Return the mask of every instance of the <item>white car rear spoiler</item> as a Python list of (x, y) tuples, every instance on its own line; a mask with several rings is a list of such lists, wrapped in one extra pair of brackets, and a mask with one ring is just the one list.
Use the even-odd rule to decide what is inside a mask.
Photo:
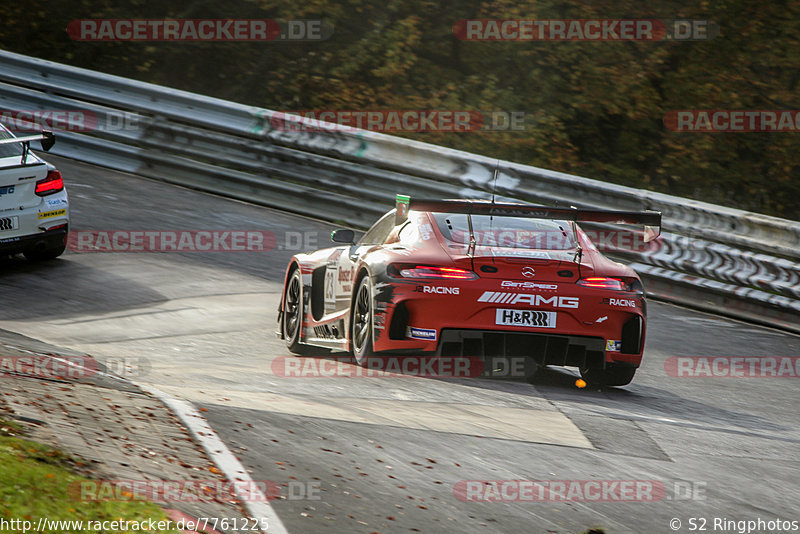
[(41, 141), (42, 150), (49, 151), (55, 143), (55, 136), (53, 132), (44, 130), (40, 134), (21, 137), (15, 137), (4, 139), (0, 139), (0, 145), (18, 143), (22, 143), (23, 146), (21, 164), (25, 164), (30, 147), (30, 142), (35, 141)]

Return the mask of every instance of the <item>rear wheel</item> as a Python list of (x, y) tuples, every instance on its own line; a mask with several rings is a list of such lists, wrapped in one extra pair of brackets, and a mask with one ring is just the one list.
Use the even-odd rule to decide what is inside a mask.
[(66, 248), (66, 243), (63, 242), (54, 246), (44, 246), (44, 245), (23, 251), (23, 254), (27, 260), (35, 262), (53, 259), (63, 254)]
[(371, 283), (369, 275), (365, 275), (360, 281), (358, 286), (351, 316), (351, 343), (353, 354), (357, 363), (362, 366), (366, 366), (370, 358), (374, 355), (372, 333), (372, 298)]
[(606, 369), (580, 369), (581, 375), (586, 382), (594, 386), (623, 386), (629, 384), (633, 379), (637, 370), (636, 366), (631, 365), (611, 364), (607, 364)]
[(300, 334), (302, 326), (302, 312), (303, 308), (302, 299), (302, 277), (299, 269), (295, 269), (290, 276), (286, 287), (284, 299), (282, 327), (282, 331), (287, 347), (291, 352), (299, 354), (304, 352), (303, 347), (300, 342)]

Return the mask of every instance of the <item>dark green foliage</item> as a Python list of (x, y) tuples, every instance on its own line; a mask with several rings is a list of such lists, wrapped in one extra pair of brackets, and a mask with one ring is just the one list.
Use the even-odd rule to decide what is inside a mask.
[[(800, 205), (800, 133), (675, 133), (664, 127), (663, 118), (671, 110), (709, 109), (798, 110), (797, 87), (800, 80), (800, 3), (786, 1), (756, 3), (745, 0), (721, 0), (716, 2), (545, 0), (442, 1), (312, 0), (306, 2), (253, 0), (223, 3), (206, 0), (84, 0), (69, 2), (35, 0), (0, 4), (0, 46), (13, 51), (276, 110), (436, 109), (525, 111), (528, 120), (525, 132), (407, 133), (403, 136), (552, 169), (795, 219)], [(65, 33), (68, 21), (83, 18), (168, 18), (270, 18), (282, 20), (321, 18), (335, 26), (334, 36), (325, 42), (97, 43), (72, 41)], [(453, 23), (469, 18), (600, 18), (711, 19), (721, 26), (721, 35), (709, 41), (679, 42), (465, 42), (453, 37)]]

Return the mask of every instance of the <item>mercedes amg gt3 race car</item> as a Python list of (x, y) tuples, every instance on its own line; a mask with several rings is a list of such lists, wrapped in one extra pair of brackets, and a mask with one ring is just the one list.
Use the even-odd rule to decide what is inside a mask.
[(335, 230), (330, 238), (340, 246), (295, 255), (288, 263), (278, 317), (281, 335), (291, 352), (302, 353), (306, 345), (351, 351), (359, 364), (391, 354), (421, 354), (435, 357), (522, 358), (538, 367), (546, 365), (577, 367), (589, 383), (616, 386), (629, 384), (641, 362), (646, 330), (646, 302), (642, 283), (633, 269), (608, 259), (598, 250), (578, 223), (585, 222), (643, 225), (645, 242), (660, 235), (661, 213), (555, 208), (480, 200), (413, 200), (399, 194), (397, 204), (355, 243), (353, 230)]

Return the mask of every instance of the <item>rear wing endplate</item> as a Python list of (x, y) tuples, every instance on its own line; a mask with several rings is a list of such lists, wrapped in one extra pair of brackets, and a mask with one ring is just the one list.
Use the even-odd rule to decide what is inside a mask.
[[(623, 211), (594, 209), (560, 208), (508, 203), (500, 203), (466, 200), (413, 200), (404, 195), (397, 195), (397, 220), (401, 222), (406, 219), (409, 210), (449, 213), (462, 213), (470, 215), (486, 215), (566, 220), (576, 222), (590, 222), (640, 225), (644, 226), (644, 242), (650, 242), (661, 234), (661, 211)], [(402, 202), (404, 216), (400, 218)]]

